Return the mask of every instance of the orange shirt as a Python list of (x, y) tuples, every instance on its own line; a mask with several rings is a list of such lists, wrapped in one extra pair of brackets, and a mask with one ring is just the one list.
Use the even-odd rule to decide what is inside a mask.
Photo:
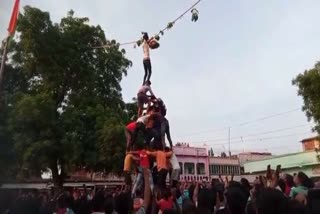
[(125, 156), (124, 165), (124, 171), (130, 171), (131, 169), (132, 162), (133, 156), (132, 154), (128, 154)]
[(169, 152), (159, 151), (151, 152), (147, 151), (148, 156), (149, 155), (157, 157), (156, 158), (157, 168), (159, 172), (162, 169), (167, 169), (167, 158), (171, 157), (172, 153), (173, 152)]

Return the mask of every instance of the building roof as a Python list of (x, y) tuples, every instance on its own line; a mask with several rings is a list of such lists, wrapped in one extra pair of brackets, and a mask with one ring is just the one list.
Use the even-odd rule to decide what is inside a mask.
[(249, 173), (260, 172), (265, 171), (268, 165), (270, 165), (272, 169), (275, 169), (277, 165), (281, 165), (281, 168), (285, 169), (301, 167), (309, 165), (320, 164), (320, 162), (318, 158), (319, 154), (314, 150), (310, 151), (296, 153), (293, 153), (274, 157), (256, 161), (250, 161), (246, 163), (244, 163), (244, 167), (245, 173)]
[(207, 157), (208, 155), (206, 148), (195, 147), (181, 146), (173, 146), (173, 151), (176, 155), (185, 156), (192, 156), (203, 157)]
[(243, 152), (238, 154), (239, 155), (270, 155), (271, 157), (272, 153), (266, 152)]
[(307, 141), (318, 140), (320, 140), (320, 136), (316, 136), (308, 138), (301, 140), (302, 144), (303, 143)]

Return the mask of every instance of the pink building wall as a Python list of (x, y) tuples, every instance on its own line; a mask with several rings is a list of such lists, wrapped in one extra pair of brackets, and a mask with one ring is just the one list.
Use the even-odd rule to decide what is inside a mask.
[[(183, 146), (175, 146), (174, 145), (173, 150), (178, 159), (179, 163), (181, 163), (183, 168), (180, 177), (180, 179), (185, 181), (198, 180), (209, 179), (209, 160), (207, 150), (206, 148), (202, 148)], [(185, 163), (194, 163), (194, 174), (187, 173), (185, 169)], [(204, 165), (204, 173), (200, 174), (197, 173), (197, 162), (198, 164), (203, 163)]]

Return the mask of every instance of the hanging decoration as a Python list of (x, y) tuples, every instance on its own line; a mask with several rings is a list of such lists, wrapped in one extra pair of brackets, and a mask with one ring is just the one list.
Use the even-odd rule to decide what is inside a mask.
[(139, 48), (142, 43), (142, 40), (141, 39), (137, 41), (136, 44)]
[(197, 9), (195, 8), (194, 7), (191, 11), (192, 15), (191, 21), (193, 22), (197, 22), (199, 15), (199, 13)]
[(159, 41), (160, 40), (160, 36), (159, 35), (155, 35), (154, 38), (155, 40)]
[(168, 30), (172, 28), (174, 24), (174, 22), (170, 22), (167, 24), (167, 28)]
[[(193, 22), (197, 22), (197, 21), (199, 17), (199, 11), (194, 7), (197, 5), (202, 1), (200, 0), (199, 0), (196, 2), (189, 8), (174, 20), (168, 23), (166, 27), (163, 29), (159, 31), (160, 32), (153, 37), (153, 38), (154, 39), (149, 41), (149, 45), (151, 44), (150, 48), (155, 49), (157, 48), (161, 45), (157, 42), (160, 40), (160, 36), (162, 36), (164, 35), (164, 31), (172, 29), (175, 23), (183, 17), (186, 13), (190, 11), (192, 15), (191, 20)], [(139, 40), (130, 42), (123, 43), (117, 44), (121, 46), (131, 44), (135, 45), (132, 47), (136, 48), (138, 45), (138, 47), (143, 43), (143, 39), (140, 38)], [(105, 45), (93, 47), (91, 48), (103, 48), (111, 46), (108, 44), (109, 45)]]

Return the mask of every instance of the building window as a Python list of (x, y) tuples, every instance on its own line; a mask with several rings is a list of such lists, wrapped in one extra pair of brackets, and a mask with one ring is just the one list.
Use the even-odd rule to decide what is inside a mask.
[(205, 164), (203, 163), (197, 163), (197, 175), (201, 175), (205, 174)]
[(209, 173), (210, 175), (213, 174), (213, 165), (209, 165)]
[(183, 174), (183, 165), (180, 161), (179, 163), (180, 169), (181, 174)]
[(185, 174), (192, 174), (192, 176), (195, 172), (195, 164), (193, 163), (184, 163), (184, 170)]
[(215, 165), (215, 174), (218, 175), (219, 173), (219, 166)]

